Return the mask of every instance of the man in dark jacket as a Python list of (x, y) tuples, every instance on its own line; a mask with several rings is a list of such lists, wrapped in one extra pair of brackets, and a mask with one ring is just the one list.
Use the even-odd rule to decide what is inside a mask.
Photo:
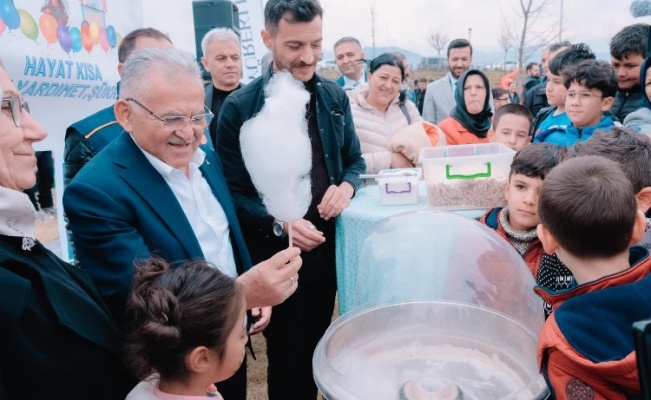
[[(123, 130), (115, 118), (114, 105), (111, 105), (73, 124), (66, 130), (64, 154), (64, 186), (67, 186), (85, 164), (89, 162), (97, 153), (118, 136)], [(125, 36), (118, 49), (118, 72), (121, 76), (124, 62), (135, 50), (154, 47), (167, 48), (173, 47), (172, 43), (168, 36), (153, 28), (142, 28), (133, 31)]]
[(315, 68), (322, 49), (322, 8), (317, 0), (270, 0), (265, 6), (265, 29), (262, 33), (263, 42), (273, 55), (273, 63), (267, 73), (229, 96), (223, 104), (217, 131), (217, 151), (221, 159), (243, 232), (253, 260), (260, 260), (289, 245), (285, 236), (289, 224), (270, 215), (255, 187), (243, 161), (240, 145), (240, 132), (242, 125), (260, 111), (265, 103), (265, 88), (275, 71), (286, 70), (303, 83), (311, 96), (306, 112), (307, 126), (312, 148), (312, 201), (305, 216), (292, 223), (293, 244), (303, 251), (303, 267), (300, 272), (297, 291), (281, 305), (274, 307), (270, 324), (265, 331), (268, 349), (268, 387), (270, 400), (315, 399), (318, 392), (312, 376), (312, 355), (319, 340), (329, 325), (333, 311), (336, 288), (335, 265), (335, 229), (334, 218), (346, 208), (360, 183), (359, 175), (365, 171), (365, 165), (355, 131), (347, 95), (338, 85), (315, 74)]

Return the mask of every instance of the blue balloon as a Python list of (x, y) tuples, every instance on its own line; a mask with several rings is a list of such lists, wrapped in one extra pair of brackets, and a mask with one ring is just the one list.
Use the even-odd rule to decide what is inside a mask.
[(116, 46), (117, 40), (116, 33), (114, 27), (110, 24), (106, 29), (106, 36), (110, 47), (113, 48)]
[(82, 47), (81, 33), (79, 29), (80, 28), (74, 27), (69, 29), (69, 33), (72, 45), (72, 50), (75, 54), (76, 53), (80, 51)]
[(0, 17), (4, 22), (9, 29), (17, 29), (20, 25), (20, 17), (18, 12), (12, 0), (0, 0)]

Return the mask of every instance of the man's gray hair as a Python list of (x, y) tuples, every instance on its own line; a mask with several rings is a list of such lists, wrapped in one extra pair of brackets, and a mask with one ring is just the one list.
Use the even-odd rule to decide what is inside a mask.
[(155, 48), (146, 48), (133, 52), (124, 64), (120, 85), (120, 98), (125, 99), (131, 97), (142, 99), (146, 99), (149, 93), (150, 85), (148, 78), (154, 70), (163, 74), (168, 82), (175, 82), (181, 77), (189, 77), (194, 78), (201, 82), (200, 69), (194, 57), (186, 51), (174, 48), (169, 49)]
[(230, 41), (236, 44), (239, 49), (240, 45), (240, 40), (238, 36), (234, 31), (229, 28), (213, 28), (205, 34), (201, 42), (201, 46), (204, 57), (205, 57), (208, 50), (209, 43), (215, 42)]
[(353, 37), (343, 37), (335, 42), (333, 49), (336, 50), (336, 48), (342, 44), (347, 43), (353, 43), (357, 45), (360, 49), (361, 51), (362, 47), (361, 44), (359, 40)]

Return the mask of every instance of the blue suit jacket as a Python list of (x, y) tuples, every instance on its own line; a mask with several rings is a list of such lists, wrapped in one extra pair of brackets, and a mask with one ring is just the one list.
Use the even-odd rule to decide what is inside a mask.
[[(90, 273), (100, 293), (119, 322), (124, 316), (124, 307), (134, 272), (134, 260), (158, 255), (173, 263), (193, 259), (202, 259), (204, 256), (190, 224), (172, 191), (161, 175), (153, 168), (127, 132), (122, 134), (86, 165), (64, 192), (63, 203), (80, 265)], [(206, 158), (200, 169), (224, 211), (229, 222), (231, 242), (239, 275), (251, 267), (251, 262), (235, 212), (234, 205), (223, 175), (221, 164), (215, 152), (206, 147), (201, 147), (206, 153)]]

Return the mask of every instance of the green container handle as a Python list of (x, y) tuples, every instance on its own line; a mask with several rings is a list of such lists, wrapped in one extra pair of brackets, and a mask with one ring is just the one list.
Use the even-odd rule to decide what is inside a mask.
[(452, 174), (450, 171), (453, 165), (446, 164), (446, 180), (464, 179), (489, 178), (492, 172), (491, 162), (486, 162), (486, 172), (481, 172), (474, 174), (467, 175), (459, 174)]

